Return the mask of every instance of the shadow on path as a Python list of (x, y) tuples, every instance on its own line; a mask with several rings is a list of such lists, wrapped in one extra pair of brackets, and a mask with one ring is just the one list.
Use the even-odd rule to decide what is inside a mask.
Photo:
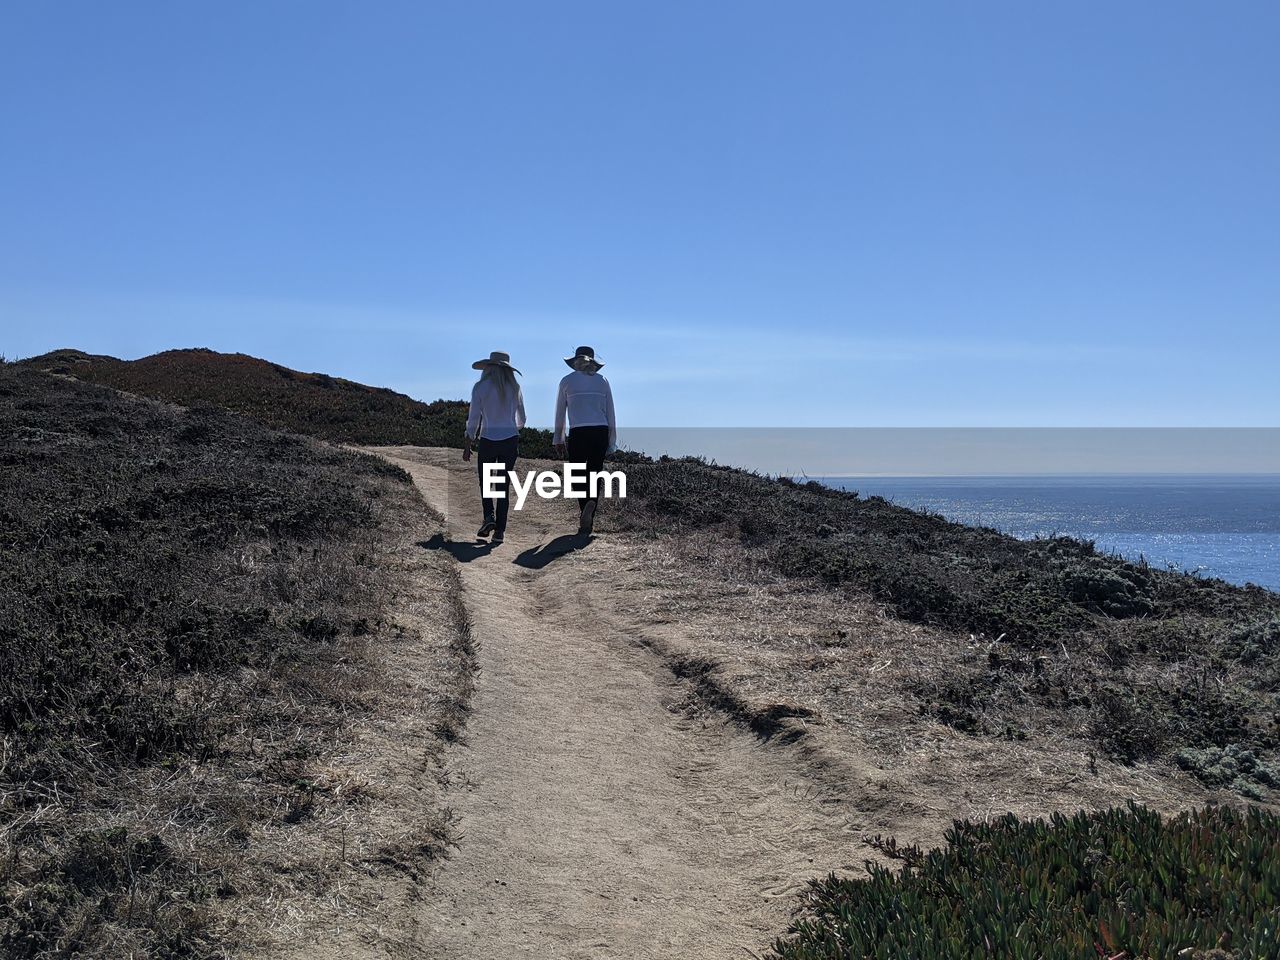
[(518, 565), (532, 569), (541, 569), (557, 559), (584, 547), (592, 541), (593, 537), (576, 534), (565, 534), (537, 547), (530, 548), (520, 553), (513, 562)]
[(460, 562), (469, 562), (490, 553), (494, 549), (494, 545), (486, 541), (468, 542), (458, 542), (447, 539), (443, 534), (437, 533), (428, 540), (418, 542), (418, 546), (428, 550), (444, 550)]

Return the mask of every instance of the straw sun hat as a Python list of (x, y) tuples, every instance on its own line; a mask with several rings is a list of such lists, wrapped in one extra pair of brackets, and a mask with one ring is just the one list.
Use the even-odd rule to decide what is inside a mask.
[(488, 366), (498, 366), (510, 368), (517, 373), (521, 372), (511, 364), (509, 354), (501, 351), (493, 351), (488, 358), (475, 361), (472, 365), (474, 369), (480, 370)]

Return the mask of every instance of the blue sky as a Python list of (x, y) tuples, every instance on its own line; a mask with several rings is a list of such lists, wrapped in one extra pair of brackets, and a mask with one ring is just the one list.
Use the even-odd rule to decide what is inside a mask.
[(548, 423), (562, 354), (586, 341), (606, 359), (623, 421), (648, 425), (861, 426), (1276, 425), (1280, 401), (1280, 6), (1273, 3), (536, 3), (6, 3), (0, 18), (0, 352), (13, 358), (67, 345), (128, 358), (179, 345), (238, 350), (431, 398), (465, 394), (475, 357), (506, 348), (524, 372), (531, 419)]

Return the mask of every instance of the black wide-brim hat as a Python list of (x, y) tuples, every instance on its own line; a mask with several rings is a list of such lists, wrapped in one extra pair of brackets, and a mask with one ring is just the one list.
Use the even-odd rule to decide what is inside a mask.
[(564, 358), (565, 362), (573, 369), (576, 360), (584, 359), (588, 360), (597, 367), (602, 367), (604, 362), (596, 358), (594, 348), (590, 346), (578, 346), (573, 356)]
[(479, 370), (492, 365), (508, 367), (517, 373), (521, 372), (511, 364), (509, 354), (499, 351), (495, 351), (490, 354), (489, 358), (478, 360), (473, 363), (473, 369)]

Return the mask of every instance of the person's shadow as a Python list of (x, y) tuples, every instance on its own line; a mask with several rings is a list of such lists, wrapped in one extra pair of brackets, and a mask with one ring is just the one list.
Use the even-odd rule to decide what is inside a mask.
[(417, 542), (419, 547), (429, 550), (444, 550), (460, 562), (469, 562), (492, 552), (494, 545), (488, 541), (465, 542), (459, 542), (447, 539), (442, 533), (436, 533), (428, 540)]
[(592, 541), (593, 537), (579, 534), (566, 534), (555, 538), (547, 543), (527, 549), (519, 554), (514, 561), (517, 565), (532, 569), (541, 569), (556, 560), (586, 546)]

